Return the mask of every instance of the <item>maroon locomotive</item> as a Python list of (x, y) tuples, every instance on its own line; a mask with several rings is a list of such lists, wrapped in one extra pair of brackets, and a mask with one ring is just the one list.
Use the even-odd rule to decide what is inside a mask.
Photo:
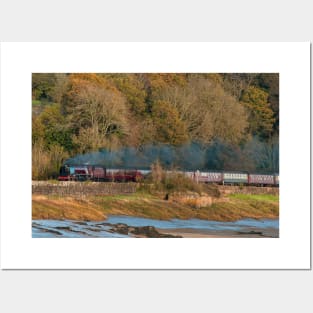
[(137, 182), (142, 180), (143, 176), (140, 171), (136, 170), (118, 169), (109, 169), (105, 167), (101, 166), (91, 165), (63, 165), (60, 169), (60, 174), (57, 180), (64, 181), (88, 181), (86, 180), (97, 181), (132, 182)]

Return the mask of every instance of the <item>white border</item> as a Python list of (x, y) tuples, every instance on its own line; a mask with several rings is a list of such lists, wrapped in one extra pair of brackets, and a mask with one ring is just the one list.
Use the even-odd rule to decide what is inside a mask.
[[(76, 269), (115, 268), (144, 269), (148, 268), (189, 269), (308, 269), (310, 265), (310, 100), (310, 43), (1, 43), (1, 267), (8, 269)], [(196, 239), (31, 239), (31, 76), (31, 72), (280, 72), (280, 171), (281, 193), (280, 239), (226, 239), (222, 238)], [(19, 180), (14, 174), (18, 172)]]

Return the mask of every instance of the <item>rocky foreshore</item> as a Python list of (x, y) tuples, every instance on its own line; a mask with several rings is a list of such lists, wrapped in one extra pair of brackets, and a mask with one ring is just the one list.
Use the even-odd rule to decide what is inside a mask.
[(164, 233), (157, 229), (153, 226), (130, 226), (124, 223), (114, 223), (116, 224), (105, 222), (96, 222), (92, 224), (90, 222), (80, 221), (72, 221), (64, 220), (60, 221), (56, 220), (53, 220), (53, 226), (49, 225), (42, 225), (42, 221), (33, 221), (32, 225), (33, 229), (38, 231), (42, 234), (50, 234), (57, 237), (71, 237), (74, 235), (80, 237), (91, 237), (103, 234), (103, 230), (107, 234), (116, 234), (125, 235), (122, 237), (152, 238), (182, 238), (182, 236), (180, 235)]
[(106, 223), (102, 223), (102, 225), (106, 226), (110, 226), (110, 230), (108, 230), (108, 232), (115, 233), (117, 233), (125, 235), (133, 235), (136, 237), (157, 238), (183, 238), (181, 237), (183, 236), (160, 233), (155, 227), (151, 226), (143, 226), (139, 227), (129, 226), (126, 224), (122, 223), (114, 224)]

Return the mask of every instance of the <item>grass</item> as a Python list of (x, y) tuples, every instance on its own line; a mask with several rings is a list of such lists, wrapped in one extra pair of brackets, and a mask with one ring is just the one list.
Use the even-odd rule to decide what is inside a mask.
[(243, 218), (253, 218), (257, 219), (264, 218), (279, 218), (279, 196), (272, 195), (266, 194), (250, 195), (244, 194), (234, 194), (228, 196), (227, 201), (223, 201), (213, 204), (211, 208), (212, 213), (212, 217), (221, 218), (224, 220), (237, 220)]
[(39, 100), (32, 100), (32, 105), (35, 106), (40, 106), (41, 105), (41, 101)]
[(42, 195), (32, 195), (32, 219), (59, 219), (82, 220), (90, 220), (97, 221), (105, 219), (105, 216), (101, 207), (92, 202), (87, 199), (81, 200), (70, 197), (44, 196)]
[(279, 201), (279, 197), (278, 195), (262, 194), (253, 195), (243, 194), (233, 194), (229, 196), (231, 198), (243, 200), (251, 200), (268, 201)]
[(256, 219), (267, 218), (278, 218), (279, 214), (279, 206), (274, 204), (268, 203), (267, 204), (259, 202), (250, 202), (239, 200), (241, 201), (224, 202), (213, 204), (210, 209), (210, 214), (209, 219), (215, 220), (226, 221), (233, 221), (245, 218), (252, 218)]
[(70, 197), (47, 196), (33, 195), (33, 219), (61, 219), (84, 220), (101, 220), (105, 219), (107, 215), (125, 215), (143, 217), (162, 220), (166, 220), (174, 218), (183, 219), (197, 218), (200, 219), (222, 221), (233, 221), (244, 218), (278, 218), (279, 214), (279, 200), (277, 196), (267, 195), (231, 195), (226, 198), (216, 198), (216, 201), (210, 206), (198, 208), (190, 203), (175, 201), (178, 200), (171, 196), (165, 201), (163, 196), (142, 191), (133, 194), (125, 195), (101, 196), (91, 196), (81, 199)]
[(163, 220), (175, 218), (185, 219), (194, 218), (222, 221), (232, 221), (244, 218), (277, 218), (279, 215), (279, 207), (278, 198), (273, 197), (259, 196), (236, 197), (231, 196), (215, 203), (207, 207), (196, 208), (190, 201), (190, 204), (164, 200), (156, 195), (141, 192), (130, 195), (97, 197), (95, 202), (103, 207), (105, 215), (116, 214), (145, 217)]
[(95, 202), (102, 207), (105, 215), (114, 214), (121, 215), (125, 215), (145, 217), (150, 218), (163, 220), (170, 219), (174, 217), (179, 218), (187, 218), (191, 215), (190, 209), (178, 204), (169, 202), (161, 199), (159, 197), (149, 194), (139, 193), (129, 195), (110, 196), (96, 197)]

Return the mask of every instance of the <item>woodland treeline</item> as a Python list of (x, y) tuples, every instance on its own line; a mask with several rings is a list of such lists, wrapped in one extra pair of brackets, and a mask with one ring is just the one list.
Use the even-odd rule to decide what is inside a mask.
[(279, 132), (279, 75), (274, 73), (192, 74), (180, 73), (96, 74), (34, 73), (32, 77), (32, 155), (33, 165), (32, 169), (33, 179), (45, 179), (57, 176), (60, 165), (65, 159), (74, 157), (79, 154), (102, 151), (119, 151), (127, 149), (142, 151), (150, 147), (186, 147), (197, 147), (196, 151), (204, 151), (208, 161), (203, 163), (203, 168), (226, 170), (241, 170), (265, 172), (278, 172), (279, 160), (278, 136)]

